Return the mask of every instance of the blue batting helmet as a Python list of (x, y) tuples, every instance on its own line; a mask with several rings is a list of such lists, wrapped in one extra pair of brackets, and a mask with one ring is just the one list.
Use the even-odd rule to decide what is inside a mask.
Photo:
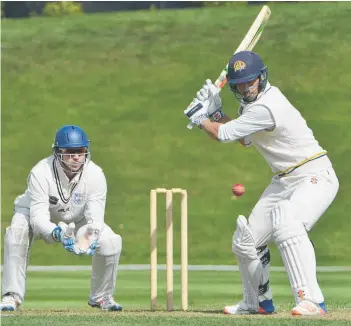
[(61, 127), (56, 133), (53, 148), (70, 148), (89, 147), (89, 145), (90, 141), (88, 139), (86, 134), (83, 129), (78, 126), (72, 125), (68, 125)]
[(259, 78), (259, 92), (265, 89), (267, 82), (268, 75), (267, 68), (264, 64), (260, 57), (256, 54), (250, 51), (242, 51), (233, 55), (230, 60), (228, 64), (228, 68), (227, 75), (228, 84), (232, 92), (237, 96), (238, 90), (237, 92), (236, 84), (247, 83)]

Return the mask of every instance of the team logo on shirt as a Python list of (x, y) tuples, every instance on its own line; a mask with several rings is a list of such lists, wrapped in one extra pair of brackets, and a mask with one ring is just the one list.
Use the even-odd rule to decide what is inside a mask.
[(85, 198), (84, 199), (84, 195), (85, 194), (81, 193), (76, 192), (75, 194), (74, 192), (73, 198), (73, 202), (78, 205), (83, 203), (83, 202)]
[(242, 60), (237, 60), (234, 64), (234, 66), (233, 67), (235, 72), (240, 71), (246, 68), (246, 66), (245, 62), (241, 61)]
[(49, 196), (49, 203), (55, 205), (58, 203), (59, 199), (57, 197), (53, 196)]
[(311, 176), (310, 182), (313, 184), (317, 184), (318, 183), (318, 179), (314, 176), (312, 178)]

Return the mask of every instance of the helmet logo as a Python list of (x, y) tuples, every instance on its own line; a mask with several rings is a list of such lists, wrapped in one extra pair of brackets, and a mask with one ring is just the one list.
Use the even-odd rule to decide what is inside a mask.
[(234, 70), (235, 72), (240, 71), (246, 68), (246, 66), (245, 62), (244, 62), (240, 60), (239, 60), (235, 62), (233, 68), (234, 66)]

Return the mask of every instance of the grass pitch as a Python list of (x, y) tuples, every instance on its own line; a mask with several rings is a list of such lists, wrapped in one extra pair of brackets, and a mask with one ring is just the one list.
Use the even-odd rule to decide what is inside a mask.
[(109, 325), (113, 324), (128, 325), (227, 325), (232, 323), (236, 325), (290, 325), (351, 325), (351, 302), (350, 297), (351, 289), (350, 274), (346, 272), (336, 273), (320, 273), (319, 278), (326, 300), (329, 311), (328, 315), (324, 317), (292, 317), (289, 312), (293, 306), (292, 294), (285, 273), (277, 272), (272, 272), (271, 281), (277, 313), (269, 316), (227, 316), (222, 313), (224, 305), (232, 304), (241, 299), (241, 287), (238, 272), (189, 272), (189, 312), (180, 312), (180, 290), (179, 273), (175, 272), (175, 285), (174, 289), (175, 311), (171, 312), (166, 312), (166, 305), (165, 272), (159, 272), (159, 306), (157, 311), (149, 312), (149, 273), (144, 271), (120, 271), (115, 296), (116, 300), (123, 305), (124, 309), (123, 313), (104, 312), (87, 306), (87, 299), (89, 292), (90, 272), (29, 272), (26, 300), (20, 311), (13, 313), (3, 313), (1, 319), (2, 325), (48, 325), (52, 326), (65, 325)]

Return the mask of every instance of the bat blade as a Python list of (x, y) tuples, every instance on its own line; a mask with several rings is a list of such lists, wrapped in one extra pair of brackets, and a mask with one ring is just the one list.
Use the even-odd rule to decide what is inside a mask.
[[(271, 15), (271, 9), (266, 5), (262, 7), (260, 12), (251, 26), (249, 30), (242, 41), (238, 47), (235, 51), (234, 54), (241, 51), (251, 51), (254, 47), (260, 38), (265, 27)], [(226, 74), (227, 76), (228, 63), (222, 71), (219, 76), (213, 84), (220, 90), (224, 87), (227, 81)], [(191, 123), (186, 127), (191, 130), (193, 128), (193, 124)]]

